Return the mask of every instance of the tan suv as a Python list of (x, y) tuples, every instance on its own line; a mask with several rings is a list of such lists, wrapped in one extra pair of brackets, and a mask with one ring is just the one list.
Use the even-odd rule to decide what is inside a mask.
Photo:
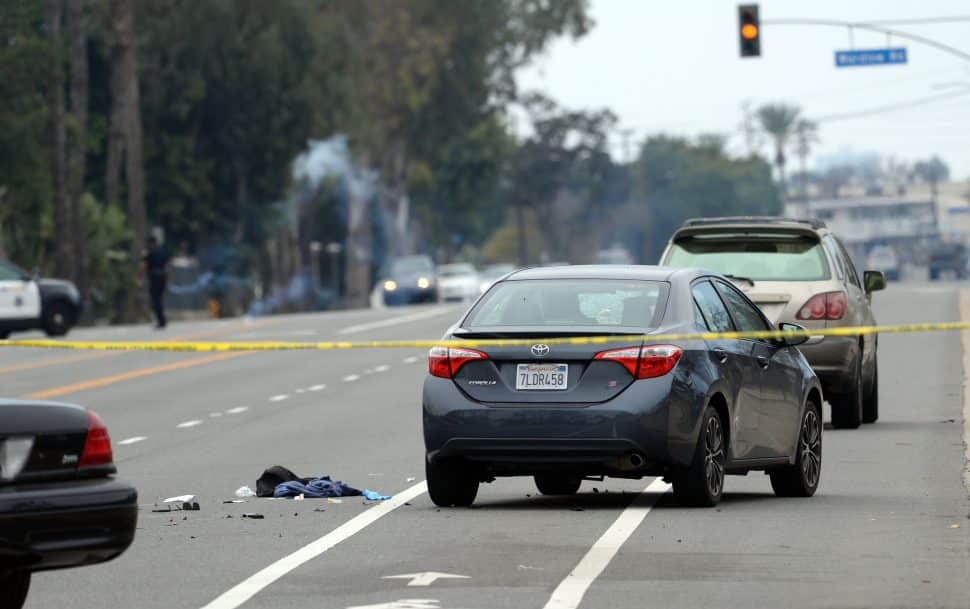
[[(874, 325), (875, 321), (871, 308), (871, 292), (885, 288), (885, 277), (880, 271), (866, 271), (861, 280), (845, 248), (820, 220), (797, 220), (775, 217), (726, 217), (687, 220), (673, 235), (661, 258), (661, 265), (676, 267), (699, 267), (714, 270), (728, 276), (760, 307), (772, 323), (791, 322), (813, 329)], [(822, 382), (826, 400), (831, 404), (833, 425), (838, 428), (857, 428), (861, 422), (870, 423), (878, 419), (877, 335), (842, 337), (813, 337), (800, 348)]]

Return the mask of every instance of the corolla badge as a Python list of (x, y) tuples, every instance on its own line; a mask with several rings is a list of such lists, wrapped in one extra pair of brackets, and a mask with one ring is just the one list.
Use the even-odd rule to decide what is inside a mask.
[(548, 345), (544, 344), (535, 344), (531, 346), (531, 351), (534, 356), (539, 357), (544, 357), (549, 353), (550, 349)]

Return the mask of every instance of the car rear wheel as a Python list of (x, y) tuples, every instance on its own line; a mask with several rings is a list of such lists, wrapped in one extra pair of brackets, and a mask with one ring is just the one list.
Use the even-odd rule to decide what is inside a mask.
[(63, 336), (69, 331), (74, 320), (74, 311), (69, 305), (63, 302), (55, 302), (48, 306), (44, 313), (43, 326), (47, 335), (52, 336)]
[(811, 497), (815, 492), (820, 481), (822, 445), (822, 419), (820, 406), (812, 402), (808, 402), (803, 415), (799, 433), (795, 463), (791, 465), (769, 471), (771, 485), (776, 495), (782, 497)]
[(429, 496), (436, 505), (442, 507), (467, 507), (473, 503), (478, 491), (479, 481), (470, 475), (467, 469), (461, 461), (452, 459), (440, 459), (433, 462), (426, 462), (426, 474)]
[(24, 605), (29, 588), (31, 576), (29, 572), (16, 571), (0, 574), (0, 606), (4, 609), (19, 609)]
[(551, 474), (541, 474), (534, 477), (535, 483), (539, 491), (544, 495), (572, 495), (576, 493), (581, 486), (581, 477)]
[(716, 410), (709, 405), (704, 412), (700, 433), (691, 465), (673, 476), (674, 495), (682, 505), (698, 507), (712, 507), (718, 503), (722, 495), (725, 475), (726, 449), (726, 438), (722, 422)]
[(863, 401), (863, 387), (861, 357), (861, 352), (856, 367), (856, 371), (848, 391), (844, 393), (832, 394), (829, 398), (832, 410), (832, 423), (835, 428), (842, 429), (855, 429), (859, 427), (862, 421)]
[(864, 399), (863, 404), (862, 423), (873, 423), (877, 421), (879, 416), (879, 398), (878, 375), (878, 364), (875, 360), (873, 363), (873, 376), (870, 389)]

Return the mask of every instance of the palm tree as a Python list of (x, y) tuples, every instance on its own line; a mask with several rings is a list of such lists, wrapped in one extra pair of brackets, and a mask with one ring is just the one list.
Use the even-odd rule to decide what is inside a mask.
[(796, 124), (794, 131), (795, 139), (794, 146), (795, 152), (799, 159), (801, 177), (799, 186), (800, 190), (799, 195), (802, 200), (806, 199), (807, 161), (813, 145), (819, 142), (818, 131), (818, 125), (813, 121), (806, 119), (799, 119)]
[(796, 106), (780, 103), (763, 105), (758, 109), (756, 114), (762, 130), (773, 140), (775, 151), (775, 157), (774, 161), (778, 168), (780, 187), (783, 198), (787, 192), (785, 178), (785, 158), (784, 151), (790, 138), (793, 134), (800, 115), (800, 109)]

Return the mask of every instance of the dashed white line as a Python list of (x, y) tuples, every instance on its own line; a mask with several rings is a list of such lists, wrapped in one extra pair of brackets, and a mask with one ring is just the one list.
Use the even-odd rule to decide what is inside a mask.
[(288, 394), (281, 394), (270, 397), (269, 400), (271, 402), (280, 402), (285, 400), (289, 398), (291, 396)]
[(127, 438), (118, 442), (117, 445), (129, 445), (137, 443), (143, 441), (148, 438), (144, 436), (132, 436), (134, 437)]
[(326, 384), (317, 384), (319, 385), (314, 385), (307, 388), (307, 390), (313, 392), (320, 391), (326, 388)]
[(299, 388), (295, 390), (294, 393), (299, 394), (305, 393), (306, 390), (301, 388)]
[(426, 491), (426, 482), (422, 481), (394, 495), (392, 499), (370, 508), (309, 544), (278, 560), (227, 591), (203, 607), (203, 609), (235, 609), (280, 578), (359, 532), (383, 517)]
[(543, 609), (577, 609), (589, 587), (604, 570), (625, 542), (635, 531), (656, 503), (671, 486), (658, 477), (643, 490), (594, 544), (580, 561), (557, 587)]
[(355, 374), (351, 374), (346, 376), (341, 379), (345, 382), (352, 382), (356, 381), (360, 379), (360, 375)]
[(221, 417), (223, 413), (219, 412), (211, 412), (209, 416), (213, 418)]
[(180, 423), (176, 425), (176, 428), (181, 428), (181, 429), (194, 427), (203, 423), (203, 420), (191, 420), (185, 421)]
[(374, 368), (374, 372), (379, 372), (377, 373), (384, 372), (390, 370), (390, 366), (388, 365), (380, 365)]
[(406, 364), (412, 364), (417, 362), (419, 358), (416, 356), (410, 356), (403, 359), (402, 362)]
[(238, 407), (235, 407), (224, 411), (228, 414), (238, 414), (244, 412), (248, 410), (248, 407), (242, 406)]

